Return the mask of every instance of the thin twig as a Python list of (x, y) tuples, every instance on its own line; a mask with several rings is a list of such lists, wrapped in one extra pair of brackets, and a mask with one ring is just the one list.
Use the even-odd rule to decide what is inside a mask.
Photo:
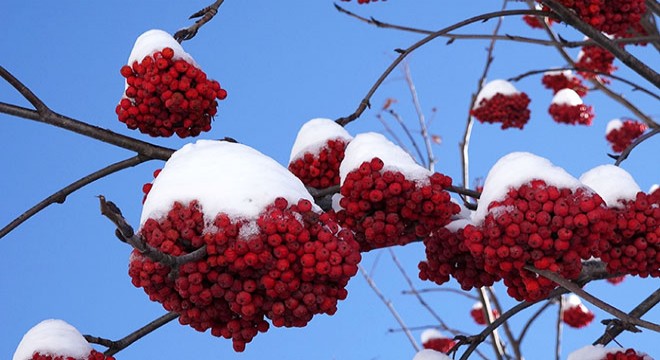
[(12, 74), (7, 70), (4, 67), (0, 66), (0, 76), (4, 79), (13, 87), (29, 102), (34, 106), (38, 113), (45, 114), (51, 112), (50, 108), (39, 98), (26, 86)]
[(477, 301), (478, 297), (470, 294), (470, 293), (463, 290), (456, 289), (450, 288), (437, 287), (435, 288), (428, 288), (415, 290), (415, 292), (408, 290), (403, 290), (401, 294), (408, 295), (421, 294), (425, 293), (436, 292), (448, 292), (463, 296), (471, 300)]
[(561, 348), (562, 334), (563, 326), (562, 317), (562, 313), (564, 305), (564, 297), (560, 295), (559, 299), (559, 303), (556, 322), (555, 326), (556, 330), (555, 354), (555, 360), (561, 360)]
[(218, 9), (222, 4), (225, 0), (217, 0), (211, 5), (195, 13), (189, 17), (189, 19), (200, 18), (194, 24), (187, 28), (179, 30), (175, 33), (173, 37), (180, 43), (184, 41), (192, 39), (197, 33), (200, 28), (207, 23), (218, 13)]
[(417, 352), (421, 350), (411, 332), (402, 319), (394, 307), (391, 301), (385, 298), (385, 297), (376, 285), (373, 279), (365, 270), (361, 265), (358, 265), (360, 272), (363, 276), (371, 288), (377, 296), (385, 305), (403, 330), (410, 342), (413, 347)]
[[(638, 305), (634, 309), (628, 313), (628, 315), (635, 318), (639, 318), (657, 305), (660, 301), (660, 289), (657, 289)], [(612, 326), (608, 327), (603, 335), (593, 343), (595, 345), (599, 344), (606, 345), (613, 340), (626, 329), (623, 325), (615, 324)]]
[(173, 320), (179, 317), (179, 315), (173, 312), (169, 312), (130, 334), (119, 340), (115, 341), (89, 335), (84, 335), (85, 339), (90, 343), (98, 344), (109, 348), (103, 354), (107, 356), (112, 356), (131, 345), (138, 340)]
[(16, 228), (24, 222), (50, 205), (55, 203), (62, 204), (66, 201), (67, 196), (79, 189), (97, 180), (113, 173), (139, 164), (152, 159), (144, 157), (138, 155), (116, 163), (112, 164), (86, 176), (76, 181), (57, 191), (29, 209), (20, 215), (0, 230), (0, 239)]
[[(519, 344), (516, 340), (512, 332), (508, 321), (503, 323), (503, 328), (506, 335), (509, 343), (508, 345), (513, 349), (516, 359), (523, 359)], [(499, 314), (503, 313), (503, 308), (500, 303), (498, 298), (495, 293), (493, 287), (487, 287), (486, 289), (490, 296), (490, 298), (498, 313)]]
[[(492, 310), (489, 297), (484, 287), (477, 289), (484, 314), (484, 318), (486, 321), (487, 326), (491, 324), (495, 321)], [(491, 345), (498, 360), (502, 360), (506, 353), (499, 335), (497, 328), (495, 328), (489, 333), (492, 341)]]
[[(427, 124), (424, 113), (421, 106), (414, 82), (413, 82), (409, 64), (404, 61), (403, 66), (405, 78), (411, 95), (413, 104), (417, 114), (420, 127), (421, 135), (424, 141), (427, 154), (427, 169), (433, 172), (436, 160), (434, 156), (430, 137), (427, 128)], [(417, 148), (416, 143), (415, 146)]]
[(407, 147), (389, 125), (385, 119), (383, 118), (381, 114), (376, 114), (376, 117), (382, 125), (385, 130), (392, 138), (399, 147), (400, 147), (407, 153), (412, 157), (415, 158)]
[(392, 109), (386, 111), (392, 116), (402, 129), (413, 146), (415, 150), (421, 164), (425, 167), (427, 166), (424, 158), (418, 145), (408, 127), (403, 120), (399, 114)]
[(631, 143), (620, 155), (616, 156), (616, 160), (615, 165), (618, 166), (625, 160), (626, 160), (634, 148), (646, 140), (659, 133), (660, 133), (660, 126), (647, 133), (641, 136)]
[(550, 299), (542, 306), (531, 316), (529, 318), (526, 322), (517, 339), (517, 344), (521, 344), (527, 332), (531, 327), (531, 326), (538, 317), (547, 309), (554, 303), (552, 298)]
[(345, 117), (340, 118), (336, 120), (337, 123), (344, 126), (358, 118), (370, 105), (370, 99), (383, 82), (396, 67), (411, 53), (420, 47), (441, 36), (451, 31), (473, 23), (486, 20), (497, 17), (505, 16), (528, 15), (537, 15), (541, 16), (554, 17), (555, 15), (549, 12), (534, 10), (507, 10), (488, 13), (476, 16), (451, 25), (435, 32), (418, 41), (406, 49), (397, 49), (399, 56), (393, 61), (372, 86), (353, 113)]

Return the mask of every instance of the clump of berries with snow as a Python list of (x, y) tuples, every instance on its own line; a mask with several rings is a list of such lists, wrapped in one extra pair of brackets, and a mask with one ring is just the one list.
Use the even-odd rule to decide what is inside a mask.
[(562, 71), (552, 71), (546, 72), (542, 78), (542, 83), (545, 88), (552, 89), (554, 94), (563, 89), (570, 89), (576, 92), (580, 97), (584, 97), (589, 92), (587, 88), (578, 77), (574, 76), (572, 70), (566, 70)]
[(573, 294), (569, 294), (564, 300), (563, 306), (561, 310), (561, 317), (563, 322), (569, 326), (575, 328), (581, 328), (586, 326), (592, 322), (594, 318), (594, 314), (581, 302), (580, 298)]
[(12, 360), (114, 360), (112, 356), (107, 356), (93, 349), (78, 330), (64, 321), (55, 319), (50, 319), (41, 322), (33, 327), (24, 335), (13, 356)]
[(434, 173), (417, 164), (410, 155), (380, 134), (374, 133), (365, 133), (356, 136), (346, 148), (345, 158), (340, 167), (341, 186), (340, 192), (333, 200), (333, 205), (337, 218), (341, 225), (352, 230), (363, 251), (396, 245), (404, 245), (414, 240), (428, 236), (430, 232), (449, 223), (452, 216), (460, 211), (459, 206), (451, 201), (449, 193), (445, 189), (451, 185), (451, 178), (439, 173)]
[[(555, 22), (554, 18), (531, 15), (524, 15), (522, 18), (524, 22), (532, 28), (537, 29), (543, 29), (544, 27), (543, 22), (548, 26), (550, 26)], [(536, 4), (535, 9), (545, 11), (552, 11), (546, 5)]]
[(569, 354), (567, 360), (653, 360), (653, 358), (646, 354), (633, 349), (613, 348), (606, 348), (602, 345), (588, 345)]
[(594, 115), (592, 111), (592, 107), (584, 104), (580, 96), (572, 89), (565, 88), (557, 92), (553, 98), (548, 111), (555, 122), (574, 125), (576, 124), (585, 125), (591, 125)]
[(179, 322), (201, 331), (211, 330), (212, 335), (232, 339), (235, 351), (242, 351), (258, 332), (265, 332), (269, 328), (268, 319), (277, 327), (303, 327), (317, 314), (335, 314), (338, 301), (347, 298), (347, 282), (357, 271), (357, 265), (361, 258), (358, 245), (350, 231), (341, 228), (332, 218), (317, 207), (302, 183), (286, 169), (270, 158), (247, 146), (231, 142), (202, 140), (185, 146), (173, 154), (155, 180), (144, 204), (139, 235), (150, 245), (165, 254), (181, 256), (205, 247), (207, 255), (198, 260), (184, 263), (175, 269), (146, 257), (136, 250), (131, 255), (129, 273), (135, 286), (142, 287), (152, 300), (161, 303), (165, 309), (179, 313)]
[(445, 354), (432, 349), (423, 349), (418, 352), (415, 355), (412, 360), (451, 360), (452, 358)]
[(607, 124), (606, 131), (606, 139), (610, 144), (614, 152), (621, 153), (646, 131), (647, 127), (644, 123), (632, 120), (628, 120), (622, 121), (618, 119), (613, 119)]
[(621, 275), (623, 276), (619, 276), (611, 277), (606, 279), (607, 282), (613, 285), (617, 285), (624, 281), (625, 279), (625, 275)]
[(614, 274), (623, 274), (636, 275), (642, 277), (660, 277), (660, 197), (643, 193), (630, 174), (619, 167), (612, 165), (604, 165), (595, 168), (586, 173), (581, 177), (581, 181), (593, 189), (604, 199), (608, 206), (615, 214), (613, 235), (602, 242), (600, 259), (607, 264), (607, 272)]
[[(470, 315), (477, 324), (482, 325), (486, 325), (487, 323), (485, 315), (485, 311), (482, 302), (477, 302), (471, 307)], [(495, 309), (491, 309), (493, 319), (499, 318), (499, 312)]]
[(622, 37), (628, 37), (646, 33), (641, 25), (642, 16), (646, 10), (645, 0), (562, 0), (560, 2), (565, 6), (571, 9), (585, 22), (602, 32), (612, 35), (616, 35)]
[(217, 101), (225, 99), (228, 94), (217, 81), (208, 79), (206, 74), (199, 67), (193, 59), (172, 36), (162, 30), (150, 30), (138, 37), (126, 65), (121, 68), (121, 74), (126, 80), (126, 87), (122, 98), (116, 109), (118, 119), (130, 129), (138, 129), (143, 133), (156, 137), (169, 137), (176, 133), (181, 138), (198, 135), (211, 129), (212, 118), (217, 112)]
[(448, 338), (441, 332), (436, 329), (428, 329), (421, 333), (421, 339), (422, 345), (425, 349), (429, 349), (446, 354), (451, 350), (456, 343), (452, 338)]
[(493, 80), (484, 86), (480, 91), (475, 101), (471, 114), (473, 116), (483, 123), (500, 123), (503, 130), (512, 127), (522, 129), (528, 121), (530, 117), (530, 110), (527, 108), (531, 100), (524, 92), (519, 92), (511, 83), (504, 80)]
[[(153, 186), (153, 180), (152, 182), (143, 184), (142, 188), (143, 196), (142, 203), (144, 204), (148, 195), (150, 191)], [(153, 173), (154, 180), (156, 178), (162, 169), (156, 169)]]
[(303, 125), (299, 131), (292, 149), (288, 169), (307, 186), (321, 189), (340, 184), (339, 167), (343, 159), (346, 146), (353, 137), (341, 126), (329, 119), (322, 119), (318, 118), (309, 121)]
[(474, 257), (483, 256), (485, 270), (502, 278), (508, 289), (508, 294), (518, 300), (534, 301), (544, 298), (556, 287), (555, 283), (527, 269), (526, 266), (554, 272), (567, 279), (576, 279), (582, 270), (582, 261), (598, 255), (599, 243), (602, 238), (611, 234), (612, 215), (605, 206), (602, 198), (563, 170), (545, 159), (529, 153), (518, 152), (504, 156), (491, 169), (486, 179), (478, 207), (472, 218), (475, 226), (467, 226), (463, 232), (468, 246)]
[(484, 270), (483, 256), (475, 257), (469, 250), (465, 241), (464, 228), (471, 223), (465, 219), (459, 219), (453, 221), (445, 227), (432, 231), (430, 235), (423, 239), (426, 256), (426, 260), (419, 263), (419, 277), (423, 280), (429, 280), (441, 285), (449, 281), (450, 276), (454, 277), (464, 290), (486, 286), (490, 286), (501, 278), (496, 275), (489, 273)]
[(582, 47), (575, 65), (578, 73), (585, 79), (598, 79), (604, 83), (609, 83), (608, 79), (599, 75), (599, 73), (606, 74), (611, 74), (618, 68), (613, 65), (615, 57), (611, 52), (599, 46), (592, 46), (591, 45)]

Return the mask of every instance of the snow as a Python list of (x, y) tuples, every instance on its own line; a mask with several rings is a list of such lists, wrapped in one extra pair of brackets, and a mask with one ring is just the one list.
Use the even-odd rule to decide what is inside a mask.
[[(200, 140), (195, 143), (187, 144), (171, 156), (158, 176), (153, 182), (153, 186), (143, 206), (140, 224), (144, 224), (148, 218), (158, 219), (166, 215), (176, 201), (186, 204), (196, 199), (201, 206), (206, 222), (212, 222), (218, 213), (226, 213), (231, 219), (256, 219), (260, 213), (278, 197), (284, 197), (291, 205), (301, 199), (308, 199), (314, 204), (313, 199), (300, 180), (273, 159), (245, 145), (224, 141)], [(320, 211), (315, 204), (315, 211)]]
[(650, 194), (657, 190), (659, 187), (660, 189), (660, 184), (654, 184), (649, 188), (649, 192), (648, 193)]
[(420, 351), (414, 356), (413, 360), (451, 360), (451, 358), (445, 354), (431, 349), (424, 349)]
[(465, 206), (463, 202), (458, 200), (454, 198), (449, 199), (454, 203), (458, 205), (460, 208), (460, 212), (457, 214), (453, 215), (451, 219), (453, 220), (464, 219), (470, 219), (472, 214), (472, 211), (466, 207)]
[(475, 101), (473, 109), (478, 108), (481, 101), (485, 99), (489, 99), (496, 95), (497, 93), (501, 93), (503, 95), (514, 95), (520, 92), (509, 82), (505, 80), (497, 79), (499, 80), (494, 80), (486, 84), (479, 92)]
[[(618, 352), (624, 350), (624, 349), (618, 347), (606, 348), (602, 345), (588, 345), (584, 347), (573, 352), (568, 356), (567, 360), (601, 360), (606, 358), (607, 354), (612, 353)], [(649, 356), (639, 352), (636, 353), (642, 356), (644, 360), (654, 360)]]
[(420, 337), (423, 344), (427, 342), (432, 339), (445, 338), (446, 338), (443, 333), (436, 329), (432, 328), (431, 328), (422, 332), (421, 336)]
[(135, 61), (140, 62), (147, 56), (149, 56), (156, 52), (161, 50), (166, 47), (172, 48), (174, 52), (174, 59), (182, 59), (200, 68), (194, 60), (170, 34), (162, 30), (154, 29), (145, 32), (138, 37), (129, 56), (127, 65), (132, 65)]
[(82, 359), (87, 358), (92, 349), (91, 345), (87, 342), (78, 330), (64, 321), (55, 319), (45, 320), (35, 326), (24, 335), (13, 356), (13, 360), (27, 360), (31, 359), (34, 353), (38, 352), (45, 355), (61, 355), (65, 357), (72, 357), (76, 359)]
[(327, 140), (342, 139), (349, 143), (353, 137), (341, 126), (332, 120), (324, 118), (315, 118), (304, 124), (300, 129), (293, 145), (290, 156), (290, 163), (303, 156), (308, 152), (316, 155), (322, 147), (326, 144)]
[(583, 102), (581, 98), (575, 91), (571, 89), (566, 88), (562, 89), (555, 94), (552, 100), (552, 104), (576, 106), (583, 104)]
[(474, 303), (472, 307), (473, 311), (475, 309), (481, 309), (483, 308), (483, 304), (480, 302), (478, 301)]
[(623, 122), (619, 119), (614, 119), (610, 121), (609, 121), (607, 125), (605, 133), (608, 134), (611, 132), (611, 131), (621, 129), (619, 128), (623, 127)]
[(475, 224), (481, 224), (485, 218), (488, 212), (488, 205), (494, 201), (500, 201), (504, 199), (511, 188), (517, 188), (524, 184), (536, 179), (543, 180), (549, 185), (553, 185), (559, 188), (568, 188), (572, 190), (583, 187), (582, 183), (561, 168), (552, 164), (549, 160), (527, 152), (513, 152), (499, 159), (489, 172), (485, 181), (484, 186), (477, 209), (473, 214), (472, 219)]
[(388, 140), (381, 134), (371, 132), (358, 134), (348, 145), (345, 151), (345, 157), (340, 166), (340, 177), (342, 185), (348, 173), (358, 168), (364, 161), (370, 161), (376, 157), (380, 158), (385, 164), (382, 171), (390, 170), (394, 172), (399, 171), (404, 174), (407, 180), (426, 182), (432, 174), (432, 172), (416, 163), (414, 159), (406, 152), (401, 148)]
[(552, 70), (544, 73), (544, 75), (553, 76), (562, 75), (566, 77), (567, 79), (571, 79), (575, 78), (574, 74), (573, 74), (572, 70)]
[(622, 207), (622, 204), (618, 202), (619, 199), (630, 200), (635, 200), (636, 194), (642, 190), (630, 174), (622, 168), (609, 164), (596, 167), (586, 172), (580, 177), (580, 181), (595, 191), (604, 200), (608, 207)]
[(447, 225), (445, 226), (447, 230), (448, 230), (453, 233), (457, 232), (458, 230), (463, 229), (469, 224), (471, 224), (471, 221), (467, 219), (459, 219), (451, 222)]
[(582, 305), (582, 303), (579, 297), (574, 294), (570, 294), (564, 298), (565, 309), (566, 308), (570, 308)]

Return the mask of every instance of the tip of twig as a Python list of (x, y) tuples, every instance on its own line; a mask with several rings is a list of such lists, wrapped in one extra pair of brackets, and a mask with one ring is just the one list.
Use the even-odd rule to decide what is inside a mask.
[(616, 155), (608, 153), (607, 152), (607, 156), (615, 160), (619, 160), (620, 156), (621, 155)]
[(456, 39), (452, 37), (452, 39), (451, 37), (448, 41), (447, 39), (446, 45), (451, 45)]
[(394, 51), (400, 54), (406, 53), (405, 52), (405, 50), (399, 48), (395, 48), (397, 49), (394, 49)]

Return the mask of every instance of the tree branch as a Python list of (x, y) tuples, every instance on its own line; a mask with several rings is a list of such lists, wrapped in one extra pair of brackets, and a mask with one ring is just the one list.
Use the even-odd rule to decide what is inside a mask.
[(626, 160), (634, 148), (646, 140), (660, 133), (660, 126), (647, 133), (642, 135), (630, 144), (620, 155), (616, 156), (616, 160), (615, 165), (618, 166), (625, 160)]
[(173, 35), (174, 39), (180, 43), (184, 41), (192, 39), (197, 33), (200, 28), (207, 23), (218, 13), (218, 9), (222, 4), (225, 0), (217, 0), (212, 4), (197, 12), (190, 16), (189, 19), (200, 18), (194, 24), (187, 28), (182, 29), (178, 31)]
[[(639, 318), (650, 310), (660, 302), (660, 289), (656, 289), (656, 290), (632, 310), (628, 314), (630, 317)], [(606, 345), (613, 340), (627, 328), (621, 324), (613, 324), (613, 326), (608, 327), (603, 335), (594, 342), (593, 345), (601, 344), (602, 345)]]

